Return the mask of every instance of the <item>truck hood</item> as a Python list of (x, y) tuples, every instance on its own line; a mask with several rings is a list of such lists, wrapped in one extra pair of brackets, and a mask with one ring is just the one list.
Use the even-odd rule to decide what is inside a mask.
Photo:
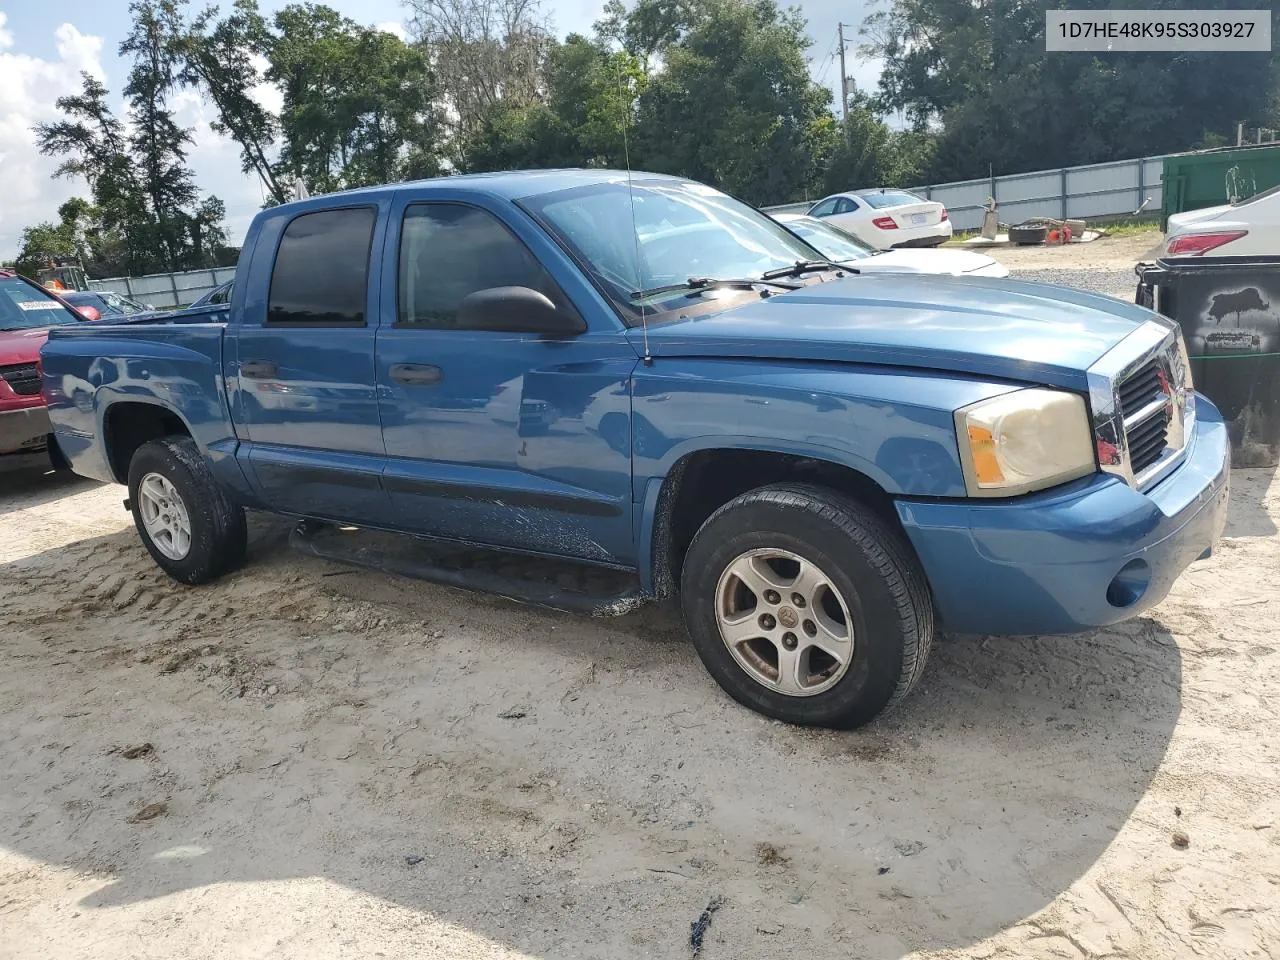
[[(908, 277), (884, 273), (859, 276), (813, 284), (791, 293), (762, 298), (714, 314), (651, 324), (647, 335), (653, 357), (752, 357), (789, 360), (840, 361), (938, 370), (1085, 390), (1087, 368), (1141, 324), (1158, 316), (1144, 308), (1102, 295), (1046, 284), (990, 278), (917, 275)], [(642, 348), (642, 330), (629, 331), (638, 348)]]
[(48, 328), (14, 331), (0, 331), (0, 366), (35, 362), (39, 356), (41, 346), (45, 343), (48, 335)]

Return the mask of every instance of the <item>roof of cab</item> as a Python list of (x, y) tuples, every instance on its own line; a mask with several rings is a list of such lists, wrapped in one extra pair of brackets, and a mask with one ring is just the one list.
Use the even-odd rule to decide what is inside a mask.
[(465, 174), (344, 190), (290, 202), (271, 209), (324, 206), (337, 200), (358, 196), (366, 197), (408, 189), (427, 193), (437, 190), (473, 189), (478, 192), (513, 200), (586, 185), (633, 180), (668, 180), (674, 182), (688, 182), (683, 178), (647, 172), (603, 169), (572, 168), (568, 169), (544, 169)]

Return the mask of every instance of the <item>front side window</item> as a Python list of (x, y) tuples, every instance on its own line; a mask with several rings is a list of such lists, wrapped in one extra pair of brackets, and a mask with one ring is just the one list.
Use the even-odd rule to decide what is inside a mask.
[(645, 179), (629, 184), (623, 179), (529, 197), (520, 202), (573, 253), (620, 308), (627, 323), (638, 323), (644, 317), (675, 310), (687, 302), (687, 290), (662, 291), (663, 286), (684, 284), (692, 278), (729, 280), (758, 279), (762, 273), (820, 257), (816, 250), (764, 214), (712, 188), (688, 181)]
[(479, 208), (453, 203), (440, 202), (409, 205), (405, 213), (401, 233), (399, 264), (399, 325), (457, 329), (459, 306), (466, 297), (476, 292), (501, 287), (523, 286), (542, 293), (563, 307), (563, 298), (540, 263), (518, 238), (494, 215)]
[(365, 323), (369, 259), (376, 213), (373, 207), (319, 211), (298, 216), (289, 223), (280, 242), (271, 279), (267, 318), (268, 325), (321, 326), (359, 326)]
[(838, 214), (850, 213), (856, 211), (859, 205), (854, 201), (846, 197), (842, 197), (837, 200), (835, 211)]
[(832, 215), (836, 211), (837, 198), (828, 198), (820, 202), (810, 209), (808, 216), (823, 217)]
[(82, 319), (41, 288), (18, 276), (0, 276), (0, 331), (13, 331), (42, 328), (78, 322)]

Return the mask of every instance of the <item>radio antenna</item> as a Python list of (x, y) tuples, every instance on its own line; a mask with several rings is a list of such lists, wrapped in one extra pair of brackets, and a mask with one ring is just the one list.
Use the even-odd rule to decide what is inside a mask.
[[(624, 145), (624, 160), (627, 177), (627, 185), (635, 251), (638, 290), (642, 291), (646, 289), (642, 273), (641, 247), (638, 232), (632, 183), (632, 174), (629, 156), (629, 122), (630, 102), (625, 96), (621, 65), (621, 58), (616, 63), (620, 105), (623, 110), (622, 128)], [(643, 361), (646, 366), (652, 365), (647, 328), (647, 321), (644, 302), (641, 297), (639, 308), (643, 342)], [(625, 53), (625, 48), (621, 48), (621, 52)]]

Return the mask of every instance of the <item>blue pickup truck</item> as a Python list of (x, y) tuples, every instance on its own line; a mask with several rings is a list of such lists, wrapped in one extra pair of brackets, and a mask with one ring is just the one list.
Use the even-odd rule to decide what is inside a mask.
[(1152, 311), (1087, 292), (992, 278), (868, 275), (826, 261), (800, 238), (758, 211), (698, 182), (655, 175), (576, 169), (456, 177), (325, 195), (261, 211), (248, 229), (227, 311), (55, 328), (41, 357), (55, 436), (75, 472), (124, 485), (140, 537), (160, 567), (185, 584), (208, 582), (245, 559), (247, 510), (600, 565), (633, 577), (642, 596), (677, 600), (707, 670), (740, 703), (787, 722), (851, 728), (902, 699), (919, 679), (935, 631), (1044, 634), (1082, 631), (1137, 615), (1162, 599), (1182, 570), (1212, 549), (1226, 518), (1230, 447), (1219, 411), (1193, 391), (1179, 330)]

